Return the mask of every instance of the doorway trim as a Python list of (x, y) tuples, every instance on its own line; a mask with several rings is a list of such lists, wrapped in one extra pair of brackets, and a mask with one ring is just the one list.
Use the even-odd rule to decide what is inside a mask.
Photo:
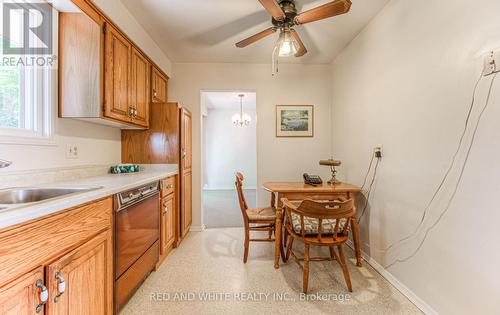
[[(205, 137), (204, 129), (203, 118), (205, 114), (205, 106), (203, 98), (203, 94), (208, 92), (233, 93), (255, 93), (256, 101), (256, 117), (255, 122), (258, 129), (258, 94), (256, 89), (202, 89), (199, 96), (200, 108), (200, 118), (199, 122), (200, 132), (200, 163), (200, 187), (199, 185), (198, 190), (200, 197), (200, 205), (201, 209), (200, 213), (201, 217), (200, 219), (201, 225), (199, 228), (191, 229), (194, 231), (204, 231), (206, 228), (204, 220), (204, 194), (203, 194), (205, 171), (205, 161), (204, 156), (205, 144), (204, 135)], [(256, 182), (259, 183), (258, 162), (258, 158), (256, 160)], [(258, 157), (258, 145), (256, 145), (256, 156)], [(259, 187), (256, 187), (257, 192)]]

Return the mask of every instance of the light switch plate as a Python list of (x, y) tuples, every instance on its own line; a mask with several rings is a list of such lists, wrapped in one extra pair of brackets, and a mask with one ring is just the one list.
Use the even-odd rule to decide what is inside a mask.
[(66, 148), (66, 158), (69, 159), (77, 159), (79, 154), (78, 150), (78, 146), (74, 145), (67, 145)]
[(494, 51), (491, 51), (485, 56), (484, 61), (483, 75), (486, 76), (499, 72), (500, 72), (500, 49), (498, 49)]

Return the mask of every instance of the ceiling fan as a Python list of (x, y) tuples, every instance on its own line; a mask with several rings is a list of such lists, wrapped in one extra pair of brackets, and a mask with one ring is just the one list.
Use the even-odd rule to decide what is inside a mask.
[(279, 30), (280, 34), (273, 56), (276, 54), (282, 57), (290, 56), (301, 57), (307, 53), (307, 50), (299, 35), (294, 29), (295, 26), (301, 25), (347, 13), (350, 9), (352, 2), (349, 0), (336, 0), (307, 11), (298, 14), (294, 0), (258, 0), (271, 15), (273, 26), (263, 31), (236, 43), (236, 47), (243, 48), (260, 40), (274, 33)]

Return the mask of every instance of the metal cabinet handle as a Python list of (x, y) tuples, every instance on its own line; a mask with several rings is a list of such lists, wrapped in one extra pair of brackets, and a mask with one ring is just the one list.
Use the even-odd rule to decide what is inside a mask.
[(185, 149), (183, 149), (183, 153), (181, 154), (183, 154), (183, 158), (185, 158), (187, 154)]
[(39, 313), (42, 309), (42, 308), (46, 303), (48, 299), (48, 293), (47, 289), (44, 285), (42, 280), (38, 279), (35, 284), (36, 288), (40, 289), (39, 298), (40, 303), (36, 305), (36, 313)]
[(155, 89), (153, 89), (153, 97), (157, 98), (155, 97), (157, 97), (157, 93)]
[(57, 303), (60, 297), (65, 291), (66, 287), (65, 280), (60, 273), (61, 272), (56, 272), (55, 275), (56, 280), (58, 281), (58, 285), (57, 290), (58, 288), (58, 293), (54, 298), (54, 302)]
[(134, 106), (131, 106), (129, 107), (128, 116), (132, 118), (137, 118), (138, 111), (137, 110)]
[(166, 188), (168, 189), (172, 189), (173, 188), (173, 184), (169, 184), (169, 186), (168, 184)]

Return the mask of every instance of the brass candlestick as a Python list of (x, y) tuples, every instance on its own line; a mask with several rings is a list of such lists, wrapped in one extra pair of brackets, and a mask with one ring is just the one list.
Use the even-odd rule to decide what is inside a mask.
[(329, 166), (331, 170), (332, 176), (332, 177), (328, 182), (328, 184), (332, 185), (339, 184), (340, 182), (336, 177), (337, 171), (335, 167), (337, 167), (341, 165), (341, 161), (337, 160), (335, 160), (332, 158), (333, 159), (326, 160), (322, 160), (318, 163), (321, 165), (325, 166)]

